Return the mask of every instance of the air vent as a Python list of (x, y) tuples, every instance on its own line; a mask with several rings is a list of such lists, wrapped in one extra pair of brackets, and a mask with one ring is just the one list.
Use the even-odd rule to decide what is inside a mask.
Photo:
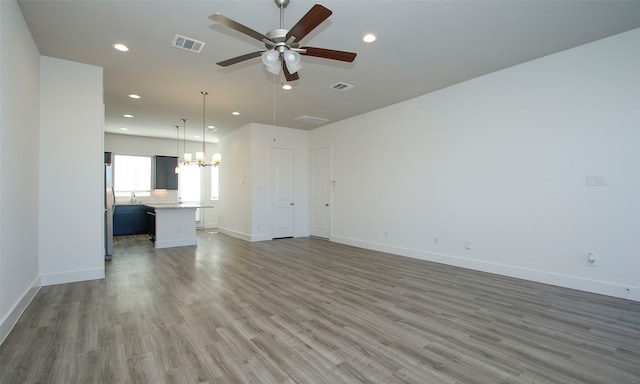
[(180, 35), (176, 34), (172, 42), (172, 46), (189, 51), (197, 53), (200, 53), (204, 47), (205, 43), (197, 40)]
[(330, 88), (341, 91), (346, 91), (351, 89), (354, 88), (354, 85), (349, 84), (341, 82), (335, 84)]
[(316, 117), (306, 115), (303, 115), (296, 117), (295, 120), (305, 122), (316, 124), (320, 124), (324, 123), (328, 121), (328, 119), (327, 119)]

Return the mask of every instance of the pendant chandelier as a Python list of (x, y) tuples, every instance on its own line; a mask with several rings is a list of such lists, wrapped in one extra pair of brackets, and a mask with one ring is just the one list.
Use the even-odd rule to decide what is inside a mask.
[(183, 148), (184, 152), (183, 157), (183, 165), (188, 165), (192, 162), (192, 157), (191, 153), (187, 153), (186, 150), (186, 124), (189, 120), (186, 118), (182, 118), (183, 123), (184, 127), (183, 132)]
[(211, 163), (207, 163), (205, 159), (205, 144), (206, 122), (206, 97), (209, 93), (206, 91), (201, 91), (200, 93), (203, 97), (203, 106), (202, 129), (202, 152), (196, 152), (196, 161), (199, 167), (203, 167), (212, 166), (216, 167), (220, 164), (221, 160), (221, 156), (219, 153), (213, 154)]
[[(177, 129), (176, 132), (176, 156), (178, 159), (180, 158), (179, 153), (179, 131), (180, 127), (181, 126), (177, 125), (174, 127)], [(175, 173), (180, 173), (180, 167), (179, 160), (175, 168)]]

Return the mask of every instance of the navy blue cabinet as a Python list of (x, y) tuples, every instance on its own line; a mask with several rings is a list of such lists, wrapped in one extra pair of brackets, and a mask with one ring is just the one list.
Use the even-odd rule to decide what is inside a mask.
[(123, 235), (144, 234), (148, 233), (147, 222), (146, 206), (142, 205), (116, 205), (114, 212), (113, 223), (113, 232), (114, 236)]
[(155, 155), (155, 189), (159, 189), (178, 190), (178, 174), (175, 173), (175, 169), (178, 163), (178, 158), (176, 157)]

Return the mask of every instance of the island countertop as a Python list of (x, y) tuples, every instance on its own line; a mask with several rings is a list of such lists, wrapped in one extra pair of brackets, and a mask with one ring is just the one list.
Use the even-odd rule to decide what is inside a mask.
[(155, 204), (144, 204), (148, 207), (156, 209), (172, 209), (193, 208), (212, 208), (215, 206), (211, 205), (196, 204), (184, 203), (157, 203)]

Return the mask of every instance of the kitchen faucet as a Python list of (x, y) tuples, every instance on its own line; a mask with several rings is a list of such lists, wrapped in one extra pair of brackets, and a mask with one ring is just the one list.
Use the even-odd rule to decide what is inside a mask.
[(136, 198), (135, 193), (136, 192), (131, 192), (131, 201), (129, 202), (134, 203), (135, 201), (135, 196)]

